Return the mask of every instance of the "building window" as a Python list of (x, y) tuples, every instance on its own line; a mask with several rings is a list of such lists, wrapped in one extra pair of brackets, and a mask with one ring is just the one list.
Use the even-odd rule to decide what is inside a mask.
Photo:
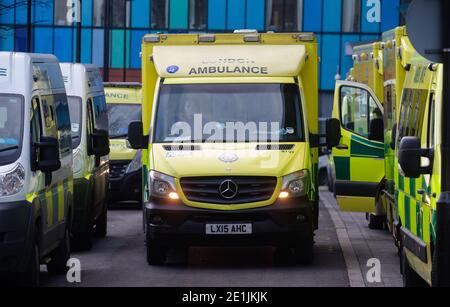
[(361, 0), (343, 0), (342, 21), (342, 32), (360, 32), (361, 10)]
[(154, 0), (152, 1), (151, 2), (151, 28), (154, 29), (167, 29), (168, 27), (168, 8), (169, 10), (168, 0)]
[(208, 1), (206, 0), (190, 0), (189, 15), (189, 28), (195, 30), (206, 30), (207, 26), (207, 17), (208, 9), (207, 5)]
[(266, 28), (271, 31), (280, 32), (301, 31), (302, 27), (303, 5), (303, 0), (266, 0)]
[(93, 0), (93, 25), (96, 27), (102, 27), (104, 26), (105, 14), (105, 0)]
[(111, 11), (111, 19), (112, 17), (111, 23), (112, 27), (118, 28), (122, 28), (126, 25), (128, 27), (129, 27), (130, 21), (130, 1), (126, 0), (112, 0), (111, 3), (112, 4)]
[(67, 1), (55, 1), (54, 5), (54, 24), (57, 25), (70, 25), (67, 16), (69, 7)]

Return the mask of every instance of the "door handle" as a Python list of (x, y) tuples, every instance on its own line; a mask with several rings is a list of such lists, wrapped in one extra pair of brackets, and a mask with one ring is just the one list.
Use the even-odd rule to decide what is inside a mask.
[(424, 195), (425, 194), (425, 190), (424, 189), (421, 189), (417, 190), (417, 193), (420, 195)]
[(342, 144), (340, 144), (336, 146), (337, 149), (342, 150), (347, 150), (348, 149), (348, 145)]

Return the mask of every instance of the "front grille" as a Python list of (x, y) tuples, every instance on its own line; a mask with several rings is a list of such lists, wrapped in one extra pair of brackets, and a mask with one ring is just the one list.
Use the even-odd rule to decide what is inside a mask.
[(119, 179), (123, 177), (130, 162), (131, 161), (110, 161), (110, 167), (109, 178), (112, 179)]
[[(181, 178), (180, 182), (183, 192), (188, 200), (202, 203), (221, 204), (235, 204), (250, 203), (268, 200), (272, 197), (277, 183), (277, 177), (262, 177), (232, 176), (230, 177), (197, 177)], [(230, 180), (237, 185), (237, 192), (235, 196), (225, 195), (230, 198), (224, 197), (219, 191), (221, 184)]]

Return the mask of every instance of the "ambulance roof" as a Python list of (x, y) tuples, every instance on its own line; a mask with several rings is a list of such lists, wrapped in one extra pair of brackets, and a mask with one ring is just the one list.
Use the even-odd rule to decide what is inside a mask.
[[(46, 87), (53, 89), (58, 89), (63, 87), (63, 84), (59, 82), (58, 78), (49, 77), (48, 75), (59, 74), (58, 60), (54, 55), (42, 54), (36, 54), (13, 52), (0, 52), (0, 93), (13, 93), (22, 94), (32, 91), (33, 77), (39, 82), (45, 83)], [(42, 76), (41, 73), (45, 66), (45, 76)], [(47, 64), (57, 64), (55, 65), (45, 65)], [(50, 83), (49, 79), (53, 80)]]
[(103, 91), (103, 82), (98, 68), (94, 65), (79, 64), (67, 63), (60, 63), (67, 94), (69, 96), (76, 96), (83, 97), (85, 93), (90, 93), (99, 92)]
[(282, 45), (242, 45), (206, 45), (184, 46), (167, 45), (163, 46), (157, 45), (153, 47), (153, 60), (159, 76), (166, 78), (209, 77), (291, 77), (299, 75), (307, 56), (305, 45), (300, 44)]

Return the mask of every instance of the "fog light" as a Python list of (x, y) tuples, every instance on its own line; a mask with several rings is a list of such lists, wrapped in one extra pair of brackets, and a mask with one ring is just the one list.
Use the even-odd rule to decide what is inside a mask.
[(179, 195), (175, 192), (170, 192), (169, 194), (169, 198), (174, 200), (178, 200), (179, 199)]
[(282, 199), (287, 198), (289, 197), (289, 193), (285, 191), (281, 191), (283, 192), (280, 192), (279, 197), (280, 198)]
[(160, 216), (156, 215), (154, 216), (152, 216), (151, 219), (151, 223), (157, 225), (159, 225), (163, 223), (163, 219)]

